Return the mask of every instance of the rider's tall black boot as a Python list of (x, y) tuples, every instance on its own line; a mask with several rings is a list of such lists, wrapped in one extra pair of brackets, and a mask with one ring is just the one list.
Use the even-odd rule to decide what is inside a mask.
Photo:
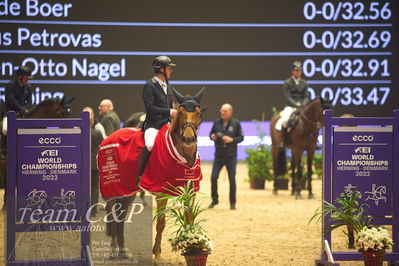
[(140, 156), (139, 162), (138, 165), (138, 175), (136, 179), (136, 185), (138, 185), (140, 180), (142, 176), (149, 158), (151, 153), (147, 148), (145, 145)]
[(282, 127), (281, 132), (281, 137), (280, 148), (284, 148), (285, 147), (286, 139), (287, 141), (287, 136), (288, 134), (287, 129), (286, 127)]

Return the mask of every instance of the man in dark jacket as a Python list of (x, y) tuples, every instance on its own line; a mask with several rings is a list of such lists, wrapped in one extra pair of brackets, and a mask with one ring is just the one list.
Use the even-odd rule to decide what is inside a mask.
[(16, 73), (16, 77), (7, 84), (5, 88), (5, 97), (6, 111), (14, 111), (17, 113), (23, 114), (31, 108), (32, 104), (32, 97), (33, 91), (31, 87), (28, 83), (32, 77), (30, 68), (26, 66), (21, 66)]
[[(82, 110), (90, 113), (91, 140), (91, 198), (90, 202), (91, 206), (99, 202), (99, 171), (97, 167), (97, 154), (101, 143), (104, 139), (102, 134), (99, 130), (95, 128), (94, 112), (91, 107), (86, 107)], [(97, 207), (93, 207), (91, 215), (95, 215), (97, 212)]]
[(302, 70), (300, 61), (294, 61), (291, 67), (291, 77), (285, 80), (283, 87), (284, 92), (287, 102), (286, 106), (282, 112), (280, 112), (280, 118), (277, 122), (275, 126), (277, 130), (281, 131), (282, 137), (281, 147), (284, 147), (284, 143), (286, 139), (287, 135), (287, 124), (290, 117), (293, 112), (298, 108), (308, 103), (310, 99), (307, 82), (301, 78)]
[(210, 133), (210, 137), (215, 143), (215, 157), (212, 170), (211, 178), (212, 202), (209, 207), (212, 208), (219, 203), (217, 188), (217, 181), (220, 171), (224, 165), (226, 167), (228, 172), (230, 187), (230, 207), (233, 211), (236, 207), (236, 184), (235, 177), (236, 173), (237, 151), (237, 144), (243, 141), (244, 138), (242, 132), (240, 121), (232, 117), (233, 109), (231, 105), (226, 103), (222, 105), (220, 112), (222, 117), (215, 121)]
[(102, 117), (100, 121), (104, 128), (106, 136), (108, 136), (115, 131), (119, 129), (120, 129), (120, 119), (116, 112), (114, 111), (114, 107), (112, 101), (108, 99), (105, 99), (100, 102), (99, 109), (99, 113)]
[(146, 165), (155, 141), (155, 139), (161, 127), (169, 122), (172, 117), (176, 116), (177, 112), (173, 107), (172, 92), (172, 88), (168, 82), (171, 76), (172, 71), (172, 67), (176, 66), (168, 56), (158, 56), (153, 60), (152, 65), (154, 76), (152, 79), (148, 80), (144, 86), (142, 95), (146, 112), (146, 119), (144, 123), (144, 132), (145, 145), (141, 154), (138, 167), (138, 176), (135, 182), (138, 184), (144, 171)]

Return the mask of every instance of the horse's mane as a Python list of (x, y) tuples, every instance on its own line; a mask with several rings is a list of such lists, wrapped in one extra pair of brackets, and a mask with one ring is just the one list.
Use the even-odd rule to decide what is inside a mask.
[(319, 96), (314, 99), (308, 102), (303, 106), (301, 107), (303, 108), (308, 106), (318, 100), (320, 101), (321, 106), (323, 110), (327, 109), (331, 109), (332, 103), (331, 105), (331, 101), (324, 99), (321, 97)]
[(45, 99), (39, 103), (33, 106), (30, 110), (29, 115), (33, 115), (34, 114), (39, 110), (44, 107), (50, 105), (61, 102), (59, 98), (47, 98)]

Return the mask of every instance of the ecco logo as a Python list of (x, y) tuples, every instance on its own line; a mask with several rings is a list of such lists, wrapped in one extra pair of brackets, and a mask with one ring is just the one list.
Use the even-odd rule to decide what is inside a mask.
[(374, 137), (373, 135), (354, 135), (352, 138), (353, 141), (373, 141)]
[(57, 138), (39, 138), (38, 142), (41, 144), (60, 144), (61, 142), (61, 138), (59, 137)]

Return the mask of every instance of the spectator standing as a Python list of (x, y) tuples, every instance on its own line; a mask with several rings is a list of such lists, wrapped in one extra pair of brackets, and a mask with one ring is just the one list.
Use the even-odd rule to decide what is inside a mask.
[(208, 208), (212, 208), (219, 203), (217, 181), (220, 172), (223, 166), (226, 166), (228, 173), (230, 188), (229, 194), (230, 200), (230, 209), (235, 210), (236, 208), (236, 182), (235, 177), (236, 173), (237, 153), (237, 144), (243, 141), (244, 138), (242, 132), (240, 121), (232, 116), (233, 112), (233, 108), (230, 104), (226, 103), (220, 107), (220, 118), (215, 121), (210, 133), (210, 137), (215, 143), (215, 159), (214, 159), (211, 177), (211, 188), (212, 202)]
[[(97, 165), (97, 155), (100, 144), (104, 139), (100, 131), (94, 127), (94, 113), (92, 107), (85, 107), (82, 111), (88, 111), (90, 115), (91, 140), (91, 197), (90, 202), (91, 200), (91, 205), (98, 203), (99, 199), (99, 171)], [(97, 206), (92, 209), (91, 215), (95, 215), (97, 212)]]
[(105, 130), (106, 137), (107, 136), (108, 136), (113, 132), (119, 129), (120, 129), (120, 119), (116, 112), (114, 111), (114, 107), (112, 101), (109, 99), (105, 99), (100, 102), (99, 109), (99, 113), (101, 117), (100, 123), (102, 124)]

